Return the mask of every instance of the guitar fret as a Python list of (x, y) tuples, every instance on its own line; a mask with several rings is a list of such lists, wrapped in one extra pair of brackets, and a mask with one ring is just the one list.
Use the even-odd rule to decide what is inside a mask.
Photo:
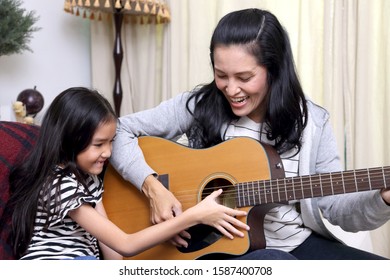
[[(301, 178), (299, 177), (292, 177), (292, 180), (294, 192), (294, 199), (297, 200), (302, 198), (302, 189)], [(301, 189), (300, 191), (299, 193), (299, 189)]]
[[(335, 180), (334, 177), (338, 178), (337, 177), (335, 174), (331, 173), (327, 174), (329, 175), (330, 191), (332, 192), (328, 195), (334, 195), (334, 189), (333, 180)], [(338, 184), (336, 180), (336, 185)]]
[(251, 182), (250, 185), (251, 183), (252, 195), (252, 199), (255, 205), (256, 203), (257, 205), (258, 200), (257, 198), (256, 191), (255, 182)]
[(331, 191), (332, 191), (330, 195), (340, 194), (345, 193), (344, 188), (345, 188), (344, 185), (343, 173), (338, 172), (336, 173), (330, 173), (329, 175), (331, 184)]
[(265, 180), (261, 181), (261, 187), (259, 184), (259, 190), (263, 199), (263, 203), (262, 201), (263, 205), (265, 203), (267, 203), (265, 192), (265, 181), (263, 181)]
[(384, 183), (384, 187), (387, 188), (387, 184), (385, 176), (384, 167), (382, 167), (382, 174)]
[(251, 202), (248, 189), (248, 184), (249, 183), (245, 184), (245, 193), (247, 202), (245, 202), (249, 205), (251, 205)]
[(308, 176), (309, 178), (311, 193), (312, 197), (314, 197), (313, 187), (312, 183), (311, 176)]
[(366, 189), (368, 187), (366, 187), (369, 183), (368, 181), (367, 170), (359, 170), (357, 173), (356, 190), (358, 192), (359, 192)]
[(246, 191), (245, 191), (247, 202), (250, 206), (251, 204), (251, 197), (248, 190), (249, 190), (249, 183), (246, 183), (245, 186)]
[(244, 204), (247, 205), (249, 204), (247, 190), (247, 183), (243, 183), (243, 196)]
[(241, 194), (242, 191), (241, 184), (237, 184), (237, 188), (236, 186), (237, 191), (237, 195), (238, 201), (237, 203), (238, 207), (242, 207), (243, 205), (241, 199), (242, 195)]
[(252, 191), (252, 195), (253, 201), (255, 204), (256, 200), (257, 202), (255, 192), (254, 182), (249, 183), (253, 186), (251, 186)]
[(287, 189), (286, 178), (283, 178), (285, 190), (286, 201), (290, 201), (289, 200)]
[(370, 171), (368, 168), (367, 171), (369, 186), (370, 190), (372, 190), (371, 182)]
[[(303, 198), (308, 198), (313, 197), (313, 190), (311, 184), (311, 177), (309, 176), (302, 176), (301, 179), (301, 184), (302, 188)], [(304, 187), (306, 186), (310, 186), (310, 188)]]
[(277, 190), (278, 194), (278, 201), (281, 202), (280, 192), (279, 187), (279, 179), (276, 179)]
[[(332, 191), (332, 195), (333, 195), (336, 193), (334, 192), (335, 188), (333, 187), (333, 183), (332, 176), (333, 176), (331, 172), (329, 175), (330, 177), (331, 187), (332, 185), (331, 189)], [(343, 186), (344, 189), (344, 184), (343, 173), (341, 173), (341, 183)]]
[(318, 184), (315, 182), (319, 181), (314, 178), (314, 179), (313, 181), (313, 177), (312, 175), (308, 175), (310, 179), (311, 188), (313, 195), (313, 197), (322, 195), (320, 194), (322, 189), (318, 190)]
[[(345, 189), (344, 181), (344, 177), (342, 172), (338, 172), (330, 175), (332, 183), (332, 194), (332, 195), (336, 194), (340, 194), (345, 193), (344, 189)], [(333, 183), (334, 181), (335, 183), (334, 185)]]
[(289, 177), (285, 179), (286, 188), (287, 198), (288, 201), (293, 200), (295, 200), (295, 195), (293, 187), (292, 188), (293, 184), (291, 178), (292, 177)]
[(294, 178), (291, 178), (292, 188), (294, 199), (295, 201), (296, 199), (295, 189), (294, 182)]
[(362, 177), (362, 172), (364, 171), (359, 171), (357, 175), (358, 175), (358, 177), (356, 187), (356, 191), (359, 192), (360, 188), (361, 187), (366, 184), (364, 180), (364, 177)]
[(319, 185), (321, 189), (321, 194), (323, 197), (323, 191), (322, 178), (321, 180), (322, 174), (319, 174), (318, 178), (319, 176)]
[(273, 202), (270, 192), (270, 188), (269, 183), (271, 181), (264, 181), (264, 191), (265, 199), (265, 203), (268, 203)]
[(260, 202), (261, 204), (261, 197), (259, 195), (259, 191), (258, 184), (256, 182), (252, 182), (252, 186), (253, 190), (252, 191), (254, 200), (259, 204)]
[[(244, 205), (251, 205), (247, 203), (250, 201), (247, 202), (246, 200), (248, 200), (247, 191), (247, 184), (245, 184), (244, 186), (243, 184), (244, 193), (243, 191), (244, 197), (243, 196), (244, 200)], [(245, 188), (246, 185), (246, 190)]]
[(357, 193), (358, 189), (357, 181), (356, 174), (356, 170), (353, 171), (354, 175), (355, 187)]
[(258, 196), (261, 204), (262, 202), (263, 204), (262, 199), (262, 194), (261, 190), (260, 185), (261, 184), (257, 183)]
[(248, 196), (249, 204), (251, 205), (255, 204), (255, 199), (253, 195), (253, 184), (254, 183), (250, 182), (247, 184), (247, 188)]

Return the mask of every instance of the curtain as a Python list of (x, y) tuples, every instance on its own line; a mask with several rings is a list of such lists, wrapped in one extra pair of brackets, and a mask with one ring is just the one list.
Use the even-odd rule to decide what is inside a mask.
[[(190, 90), (199, 84), (209, 82), (212, 78), (212, 74), (208, 48), (212, 33), (219, 19), (228, 12), (239, 9), (254, 7), (269, 10), (277, 16), (289, 34), (297, 69), (304, 90), (308, 97), (329, 111), (340, 153), (345, 169), (354, 169), (390, 165), (390, 149), (386, 143), (390, 136), (389, 119), (390, 99), (388, 95), (390, 84), (390, 34), (389, 27), (390, 1), (384, 0), (235, 0), (167, 0), (171, 15), (171, 22), (165, 25), (136, 25), (127, 23), (123, 24), (124, 57), (121, 76), (124, 94), (121, 111), (122, 115), (150, 108), (182, 91)], [(92, 22), (91, 27), (93, 86), (99, 90), (112, 102), (114, 71), (112, 49), (114, 37), (112, 25), (105, 22)], [(390, 258), (390, 224), (388, 223), (373, 232), (345, 233), (337, 227), (327, 225), (348, 244), (385, 256)]]
[[(324, 89), (323, 104), (330, 112), (340, 151), (346, 169), (353, 169), (374, 167), (388, 165), (390, 161), (390, 150), (386, 144), (390, 131), (389, 125), (390, 115), (388, 111), (390, 107), (389, 98), (387, 94), (390, 90), (389, 85), (390, 34), (387, 27), (389, 23), (388, 16), (390, 9), (390, 2), (379, 0), (369, 1), (337, 0), (325, 2), (324, 13), (324, 44), (323, 85)], [(388, 257), (390, 256), (390, 224), (388, 223), (380, 228), (369, 233), (360, 233), (364, 242), (364, 246), (370, 243), (371, 250), (376, 253)], [(350, 240), (351, 234), (344, 235)]]

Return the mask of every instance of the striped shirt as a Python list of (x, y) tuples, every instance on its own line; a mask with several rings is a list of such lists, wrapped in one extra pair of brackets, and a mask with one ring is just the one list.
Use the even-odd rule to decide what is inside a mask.
[(94, 256), (99, 259), (99, 254), (98, 241), (75, 222), (68, 216), (69, 211), (76, 209), (85, 203), (91, 204), (94, 207), (102, 198), (103, 188), (101, 180), (96, 176), (88, 175), (87, 180), (88, 189), (84, 188), (76, 179), (74, 173), (62, 178), (59, 185), (59, 175), (54, 181), (52, 185), (51, 195), (53, 196), (58, 185), (60, 192), (60, 204), (57, 210), (53, 202), (50, 206), (50, 212), (59, 214), (51, 217), (51, 219), (46, 230), (44, 227), (47, 216), (46, 212), (42, 211), (42, 207), (38, 206), (34, 227), (32, 239), (26, 253), (21, 259), (71, 259), (82, 256)]
[[(287, 205), (282, 205), (272, 209), (268, 212), (264, 219), (264, 230), (266, 241), (266, 245), (268, 249), (277, 249), (288, 252), (291, 251), (297, 247), (311, 234), (311, 230), (304, 227), (301, 215), (296, 208), (296, 204), (293, 202)], [(256, 123), (247, 117), (241, 117), (239, 120), (230, 124), (223, 129), (224, 133), (224, 139), (227, 140), (236, 137), (250, 137), (264, 143), (274, 145), (266, 138), (266, 125)], [(280, 155), (283, 163), (286, 177), (298, 176), (299, 152), (297, 155), (295, 150), (290, 150)]]

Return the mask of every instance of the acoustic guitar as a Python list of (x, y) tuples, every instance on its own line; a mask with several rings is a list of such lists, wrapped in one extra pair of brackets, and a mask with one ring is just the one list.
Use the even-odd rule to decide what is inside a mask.
[[(383, 167), (285, 178), (282, 162), (273, 148), (250, 138), (241, 137), (232, 139), (210, 148), (202, 149), (192, 149), (177, 143), (157, 137), (146, 136), (139, 138), (139, 144), (149, 165), (159, 174), (159, 179), (175, 196), (181, 203), (184, 210), (196, 204), (215, 189), (222, 188), (223, 192), (220, 197), (220, 203), (233, 208), (239, 208), (248, 212), (248, 216), (239, 218), (251, 227), (250, 232), (245, 232), (245, 238), (236, 237), (232, 240), (228, 239), (211, 226), (199, 225), (187, 229), (191, 235), (188, 248), (178, 248), (167, 242), (152, 248), (130, 259), (195, 259), (215, 253), (238, 256), (255, 249), (265, 248), (265, 239), (263, 229), (264, 216), (272, 207), (295, 200), (379, 189), (390, 185), (390, 167)], [(103, 200), (108, 217), (125, 232), (135, 232), (151, 226), (149, 201), (138, 189), (120, 176), (111, 165), (108, 165), (104, 178), (105, 190)]]

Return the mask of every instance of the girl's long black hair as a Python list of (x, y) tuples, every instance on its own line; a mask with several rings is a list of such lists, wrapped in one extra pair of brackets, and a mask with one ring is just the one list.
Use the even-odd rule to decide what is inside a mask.
[[(212, 65), (214, 68), (214, 51), (216, 47), (221, 46), (239, 45), (244, 47), (256, 58), (259, 65), (267, 69), (267, 81), (269, 91), (266, 98), (267, 108), (264, 122), (268, 125), (267, 138), (275, 141), (275, 148), (281, 153), (295, 147), (299, 150), (301, 146), (301, 137), (307, 121), (307, 111), (306, 100), (297, 75), (288, 35), (276, 17), (268, 11), (256, 9), (246, 9), (227, 14), (219, 22), (214, 31), (210, 45), (210, 56)], [(192, 113), (194, 117), (194, 122), (188, 134), (189, 141), (195, 148), (208, 147), (215, 145), (223, 141), (221, 134), (221, 128), (224, 123), (228, 123), (237, 118), (233, 113), (228, 102), (221, 91), (217, 87), (214, 80), (210, 84), (195, 88), (191, 98), (195, 99), (196, 106)]]
[[(22, 256), (31, 240), (38, 203), (44, 209), (48, 218), (45, 222), (46, 227), (55, 213), (50, 213), (50, 203), (54, 201), (55, 205), (59, 205), (59, 189), (55, 187), (56, 191), (54, 196), (48, 195), (53, 188), (52, 184), (54, 177), (58, 176), (55, 170), (57, 165), (62, 165), (61, 176), (71, 173), (75, 175), (77, 180), (85, 187), (84, 182), (85, 174), (76, 166), (76, 156), (88, 146), (98, 126), (116, 119), (115, 113), (107, 100), (96, 91), (81, 87), (76, 87), (65, 90), (54, 99), (44, 116), (36, 145), (23, 163), (12, 170), (10, 176), (11, 195), (8, 206), (13, 208), (12, 220), (14, 253), (17, 258)], [(46, 196), (45, 200), (39, 199)]]

